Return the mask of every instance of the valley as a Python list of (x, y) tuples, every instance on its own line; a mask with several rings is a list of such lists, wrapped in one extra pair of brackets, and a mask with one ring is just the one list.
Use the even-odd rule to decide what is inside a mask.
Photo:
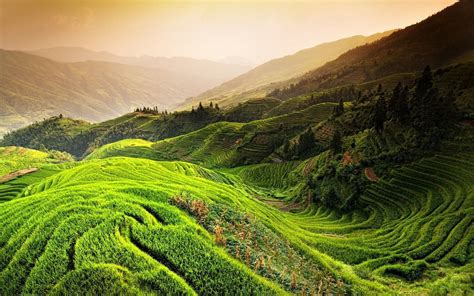
[[(328, 42), (267, 62), (253, 69), (201, 59), (119, 55), (77, 47), (61, 46), (35, 50), (0, 50), (0, 295), (396, 295), (470, 295), (474, 293), (474, 51), (473, 1), (460, 0), (414, 25), (365, 36), (359, 35)], [(160, 20), (171, 26), (170, 19), (162, 12)], [(192, 12), (199, 10), (188, 3), (182, 4)]]

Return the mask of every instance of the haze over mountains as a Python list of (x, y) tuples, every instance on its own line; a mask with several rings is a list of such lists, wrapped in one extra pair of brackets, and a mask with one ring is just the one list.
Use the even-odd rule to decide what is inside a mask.
[(187, 58), (122, 57), (105, 52), (98, 52), (80, 48), (60, 47), (36, 51), (32, 54), (16, 51), (0, 50), (0, 57), (2, 89), (0, 91), (0, 102), (3, 106), (0, 110), (0, 135), (38, 120), (61, 113), (65, 115), (92, 121), (101, 121), (129, 112), (137, 106), (157, 106), (161, 109), (171, 109), (188, 97), (195, 95), (212, 87), (247, 70), (249, 66), (227, 64), (210, 61)]
[(237, 77), (196, 97), (189, 100), (182, 106), (187, 109), (190, 104), (195, 104), (201, 100), (205, 101), (212, 100), (220, 101), (224, 105), (230, 104), (233, 98), (239, 100), (263, 96), (270, 90), (274, 89), (276, 86), (272, 84), (300, 76), (309, 71), (312, 70), (337, 57), (348, 50), (361, 45), (375, 41), (390, 34), (396, 30), (393, 30), (366, 36), (359, 35), (317, 45), (311, 48), (301, 50), (294, 54), (275, 59), (258, 66), (248, 72)]
[[(224, 89), (226, 93), (239, 93), (266, 85), (266, 92), (275, 87), (269, 83), (300, 75), (336, 57), (350, 48), (376, 40), (390, 33), (390, 31), (366, 37), (356, 36), (323, 44), (297, 53), (268, 62), (232, 80), (227, 81), (249, 69), (248, 62), (237, 57), (229, 57), (218, 62), (181, 57), (170, 58), (145, 56), (137, 57), (125, 57), (106, 52), (100, 52), (78, 47), (57, 47), (24, 52), (2, 50), (0, 60), (2, 67), (1, 77), (3, 86), (1, 100), (4, 106), (1, 111), (0, 135), (43, 118), (61, 113), (66, 116), (94, 121), (105, 120), (128, 112), (137, 106), (157, 106), (161, 109), (172, 109), (183, 103), (186, 98), (195, 96), (225, 81), (223, 85), (204, 94), (217, 92), (221, 96), (220, 90)], [(240, 100), (247, 98), (241, 95)]]
[[(389, 31), (368, 36), (355, 36), (318, 45), (278, 59), (272, 60), (245, 73), (249, 66), (226, 63), (180, 57), (170, 58), (144, 56), (138, 57), (127, 57), (75, 47), (57, 47), (24, 53), (3, 50), (1, 54), (2, 102), (0, 134), (43, 118), (60, 113), (69, 116), (95, 121), (105, 120), (128, 112), (139, 105), (157, 106), (161, 109), (189, 109), (201, 102), (215, 101), (222, 107), (269, 95), (279, 99), (285, 99), (309, 92), (322, 90), (332, 87), (362, 83), (396, 73), (407, 73), (419, 71), (426, 64), (437, 67), (470, 59), (474, 54), (474, 20), (470, 16), (474, 14), (473, 2), (463, 1), (419, 23), (397, 31)], [(223, 61), (239, 61), (239, 58), (231, 57)]]
[(187, 101), (181, 107), (186, 108), (199, 102), (216, 101), (222, 106), (233, 105), (252, 98), (263, 97), (269, 95), (284, 99), (306, 93), (344, 85), (361, 83), (381, 78), (396, 73), (407, 73), (419, 71), (425, 66), (440, 67), (459, 62), (468, 61), (474, 58), (474, 1), (462, 1), (456, 5), (451, 6), (433, 16), (406, 28), (373, 35), (368, 37), (357, 36), (323, 44), (280, 59), (273, 60), (215, 88)]
[(184, 75), (196, 76), (197, 81), (201, 83), (203, 88), (208, 88), (228, 80), (249, 70), (251, 66), (240, 63), (236, 63), (232, 60), (225, 60), (218, 62), (202, 59), (197, 59), (185, 57), (154, 57), (150, 56), (130, 57), (121, 56), (103, 51), (95, 51), (79, 47), (53, 47), (26, 52), (28, 53), (40, 56), (61, 62), (69, 62), (102, 61), (157, 68), (183, 74)]

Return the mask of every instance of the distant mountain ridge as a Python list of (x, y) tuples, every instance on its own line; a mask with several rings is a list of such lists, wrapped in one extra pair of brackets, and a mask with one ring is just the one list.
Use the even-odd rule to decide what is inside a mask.
[(157, 106), (161, 109), (170, 108), (181, 102), (186, 98), (204, 90), (207, 86), (194, 76), (161, 69), (100, 61), (91, 61), (71, 63), (58, 62), (45, 58), (17, 51), (0, 50), (0, 79), (1, 83), (0, 94), (0, 135), (10, 130), (18, 128), (43, 118), (61, 113), (65, 115), (92, 121), (100, 121), (112, 118), (128, 112), (138, 106)]
[(272, 84), (299, 76), (322, 65), (327, 62), (336, 58), (341, 54), (352, 48), (374, 41), (389, 35), (396, 30), (392, 30), (367, 36), (358, 35), (330, 42), (323, 43), (310, 48), (299, 51), (294, 54), (271, 60), (237, 77), (201, 94), (198, 96), (190, 99), (181, 106), (186, 108), (200, 101), (207, 101), (211, 100), (218, 101), (223, 105), (227, 105), (232, 104), (232, 97), (249, 98), (265, 94), (267, 90), (276, 88)]
[(236, 64), (224, 62), (218, 62), (209, 60), (184, 57), (155, 57), (146, 55), (135, 57), (122, 56), (104, 51), (95, 51), (80, 47), (53, 47), (26, 52), (27, 53), (51, 59), (56, 61), (69, 63), (91, 61), (102, 61), (148, 67), (157, 68), (188, 76), (195, 76), (203, 86), (204, 89), (210, 88), (235, 77), (249, 70), (252, 66), (248, 65)]
[(314, 91), (350, 84), (355, 84), (373, 80), (397, 73), (420, 71), (427, 65), (437, 68), (452, 64), (474, 60), (474, 1), (466, 0), (456, 3), (418, 23), (407, 27), (373, 43), (358, 47), (348, 51), (336, 59), (300, 77), (297, 81), (289, 80), (283, 85), (287, 88), (280, 93), (279, 98), (287, 98)]

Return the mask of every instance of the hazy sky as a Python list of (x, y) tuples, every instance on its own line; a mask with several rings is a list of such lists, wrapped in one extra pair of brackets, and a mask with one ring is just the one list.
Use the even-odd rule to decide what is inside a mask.
[(79, 46), (97, 50), (104, 50), (123, 55), (184, 56), (199, 58), (218, 59), (228, 56), (240, 56), (258, 63), (324, 42), (359, 34), (367, 35), (395, 28), (401, 28), (419, 21), (457, 1), (454, 0), (357, 0), (271, 1), (214, 1), (102, 0), (0, 0), (0, 47), (8, 49), (34, 49), (57, 46)]

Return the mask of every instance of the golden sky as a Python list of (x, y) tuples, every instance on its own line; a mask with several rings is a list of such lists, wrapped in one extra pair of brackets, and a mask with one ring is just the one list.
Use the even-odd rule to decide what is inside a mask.
[(276, 1), (217, 1), (103, 0), (0, 0), (0, 47), (7, 49), (21, 49), (26, 50), (58, 46), (78, 46), (96, 50), (103, 50), (123, 55), (186, 56), (198, 58), (219, 59), (228, 56), (240, 56), (255, 62), (261, 62), (321, 43), (359, 34), (366, 35), (413, 24), (452, 4), (456, 0), (352, 0)]

